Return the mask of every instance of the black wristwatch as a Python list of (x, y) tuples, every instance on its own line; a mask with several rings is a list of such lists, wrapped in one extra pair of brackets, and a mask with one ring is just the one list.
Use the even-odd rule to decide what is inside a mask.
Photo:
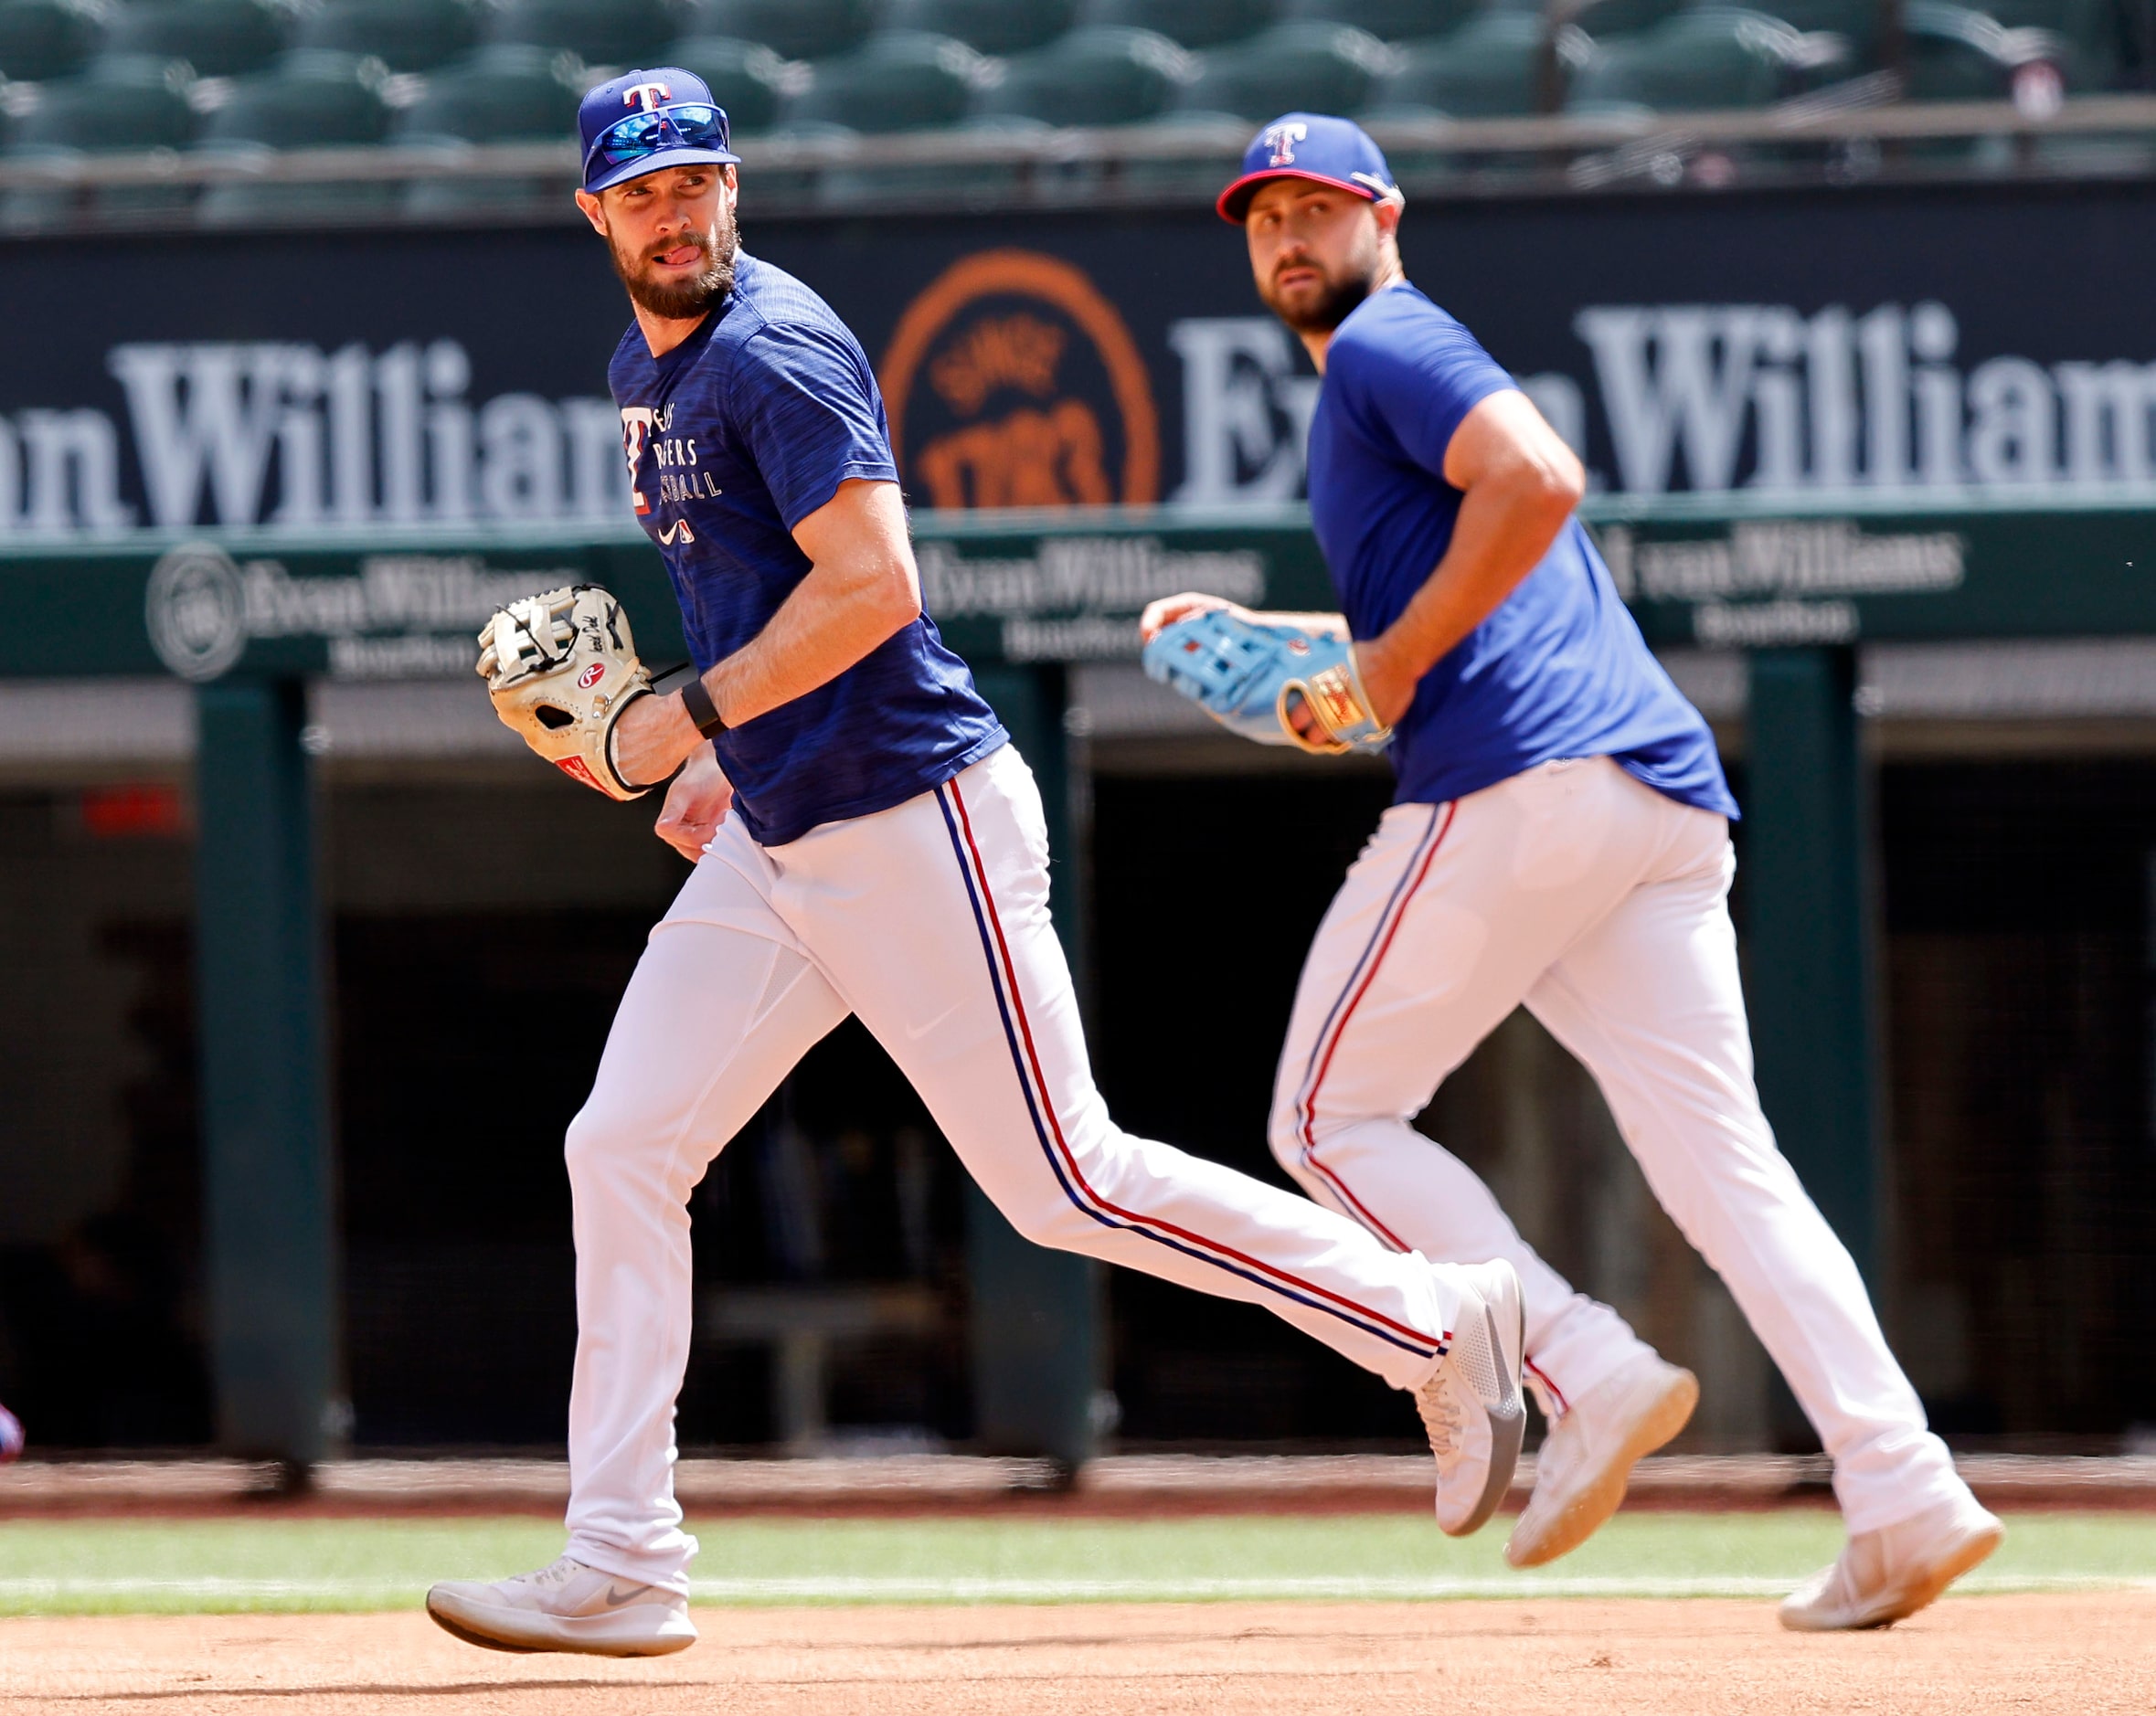
[(680, 695), (687, 714), (702, 736), (709, 740), (726, 729), (726, 724), (700, 677), (693, 676), (680, 688)]

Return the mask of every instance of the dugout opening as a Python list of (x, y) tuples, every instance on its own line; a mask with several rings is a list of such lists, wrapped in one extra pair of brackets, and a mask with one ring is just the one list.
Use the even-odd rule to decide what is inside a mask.
[[(2112, 1446), (2156, 1419), (2147, 1361), (2156, 1265), (2141, 1240), (2156, 1210), (2151, 893), (2156, 829), (2156, 715), (2134, 707), (2115, 661), (2053, 655), (2020, 706), (1973, 712), (1936, 691), (1951, 661), (1868, 656), (1885, 1075), (1880, 1300), (1889, 1331), (1944, 1433), (1986, 1446)], [(648, 817), (552, 779), (451, 706), (462, 686), (318, 691), (321, 852), (330, 937), (338, 1193), (340, 1393), (360, 1446), (558, 1446), (574, 1324), (560, 1132), (588, 1081), (615, 996), (683, 868), (648, 832)], [(0, 925), (18, 980), (0, 993), (11, 1054), (0, 1066), (0, 1391), (49, 1448), (201, 1445), (211, 1430), (203, 1322), (191, 916), (193, 804), (184, 691), (121, 685), (111, 742), (91, 748), (77, 687), (0, 687)], [(1086, 986), (1099, 1079), (1125, 1125), (1278, 1180), (1262, 1139), (1272, 1062), (1308, 933), (1389, 793), (1384, 771), (1257, 753), (1203, 729), (1149, 729), (1130, 710), (1152, 690), (1120, 670), (1082, 669), (1070, 683), (1079, 853), (1057, 881), (1084, 894)], [(885, 1057), (852, 1025), (823, 1043), (696, 1192), (700, 1306), (707, 1325), (682, 1404), (685, 1445), (773, 1446), (802, 1433), (894, 1446), (963, 1446), (972, 1433), (962, 1174)], [(1424, 1127), (1487, 1176), (1534, 1243), (1707, 1382), (1696, 1446), (1786, 1447), (1801, 1439), (1733, 1307), (1652, 1202), (1586, 1079), (1527, 1019), (1514, 1018), (1442, 1087)], [(1107, 1389), (1129, 1444), (1407, 1445), (1414, 1430), (1389, 1393), (1265, 1315), (1118, 1273), (1107, 1281)], [(1742, 769), (1743, 683), (1726, 660), (1675, 662)], [(1213, 1007), (1196, 1008), (1163, 969), (1202, 902)], [(2025, 652), (1976, 662), (1968, 684), (2035, 673)], [(823, 1382), (803, 1394), (802, 1329), (823, 1342)], [(2060, 661), (2088, 694), (2061, 712)]]

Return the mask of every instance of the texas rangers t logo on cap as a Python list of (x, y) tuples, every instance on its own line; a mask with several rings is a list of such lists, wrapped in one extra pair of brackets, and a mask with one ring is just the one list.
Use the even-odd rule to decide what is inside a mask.
[(1304, 140), (1308, 134), (1308, 126), (1299, 122), (1283, 122), (1269, 127), (1261, 139), (1271, 150), (1269, 165), (1285, 166), (1294, 164), (1294, 144)]
[(584, 191), (594, 195), (621, 183), (664, 169), (696, 164), (737, 164), (740, 158), (728, 148), (728, 121), (706, 83), (693, 72), (676, 66), (632, 69), (586, 91), (579, 103), (578, 122), (584, 156)]
[(1222, 192), (1215, 206), (1224, 218), (1240, 225), (1259, 185), (1269, 181), (1286, 178), (1333, 186), (1372, 201), (1399, 207), (1404, 203), (1380, 148), (1354, 121), (1339, 116), (1297, 111), (1280, 115), (1259, 131), (1245, 150), (1240, 175)]

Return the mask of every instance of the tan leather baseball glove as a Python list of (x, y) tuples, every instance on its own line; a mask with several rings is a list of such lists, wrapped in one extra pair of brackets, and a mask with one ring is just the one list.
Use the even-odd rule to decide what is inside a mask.
[(479, 637), (481, 652), (477, 665), (500, 719), (525, 739), (534, 751), (574, 778), (617, 800), (635, 800), (652, 789), (624, 779), (613, 759), (612, 735), (622, 713), (637, 697), (651, 693), (651, 676), (636, 655), (628, 622), (617, 599), (598, 585), (580, 584), (519, 599), (495, 613)]

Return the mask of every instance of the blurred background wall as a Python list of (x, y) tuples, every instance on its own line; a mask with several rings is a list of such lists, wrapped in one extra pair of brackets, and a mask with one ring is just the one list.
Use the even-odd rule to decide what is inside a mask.
[[(213, 538), (260, 577), (256, 640), (304, 638), (330, 1033), (337, 1327), (331, 1441), (369, 1448), (558, 1445), (574, 1325), (561, 1141), (645, 932), (685, 873), (647, 822), (548, 775), (495, 724), (469, 673), (468, 623), (335, 631), (282, 582), (278, 544), (334, 539), (388, 583), (451, 537), (515, 540), (474, 577), (632, 536), (604, 362), (626, 318), (601, 252), (568, 211), (562, 132), (578, 90), (628, 58), (670, 56), (710, 75), (745, 136), (744, 239), (828, 295), (878, 364), (916, 507), (1147, 506), (1222, 525), (1295, 506), (1315, 376), (1251, 295), (1238, 238), (1207, 207), (1253, 122), (1301, 101), (1365, 112), (1408, 187), (1408, 270), (1481, 334), (1588, 461), (1613, 564), (1633, 588), (1623, 505), (1740, 502), (1863, 522), (1889, 503), (1976, 519), (2010, 503), (2144, 520), (2156, 506), (2156, 355), (2133, 283), (2156, 272), (2156, 131), (2146, 7), (2119, 5), (1481, 7), (1421, 5), (634, 5), (312, 7), (130, 0), (112, 12), (0, 4), (0, 306), (19, 334), (0, 378), (0, 586), (47, 599), (112, 556)], [(1888, 1328), (1941, 1429), (1971, 1444), (2110, 1446), (2150, 1432), (2156, 1194), (2156, 651), (2095, 608), (2012, 638), (1875, 641), (1854, 633), (1880, 1027), (1876, 1288)], [(50, 1448), (202, 1446), (217, 1424), (207, 1340), (196, 926), (196, 706), (126, 612), (82, 619), (135, 641), (128, 676), (69, 682), (67, 651), (0, 695), (0, 1392)], [(1241, 747), (1142, 679), (1116, 603), (1048, 621), (999, 593), (1015, 573), (924, 549), (929, 599), (963, 647), (1057, 676), (1072, 831), (1058, 859), (1101, 1085), (1122, 1122), (1275, 1180), (1261, 1126), (1300, 954), (1389, 791), (1386, 772)], [(979, 1435), (968, 1196), (949, 1149), (878, 1050), (851, 1023), (818, 1047), (696, 1192), (700, 1333), (681, 1411), (685, 1446), (966, 1446)], [(1705, 1382), (1693, 1446), (1802, 1447), (1808, 1433), (1722, 1289), (1652, 1203), (1589, 1082), (1523, 1014), (1443, 1086), (1422, 1127), (1487, 1175), (1532, 1241)], [(1359, 1446), (1411, 1437), (1405, 1403), (1259, 1313), (1118, 1274), (1100, 1283), (1094, 1426), (1134, 1444)], [(1742, 797), (1752, 727), (1746, 656), (1662, 637), (1666, 663), (1713, 721)], [(2079, 576), (2038, 532), (2014, 567), (2030, 588)], [(1106, 565), (1025, 577), (1152, 577), (1160, 542)]]

